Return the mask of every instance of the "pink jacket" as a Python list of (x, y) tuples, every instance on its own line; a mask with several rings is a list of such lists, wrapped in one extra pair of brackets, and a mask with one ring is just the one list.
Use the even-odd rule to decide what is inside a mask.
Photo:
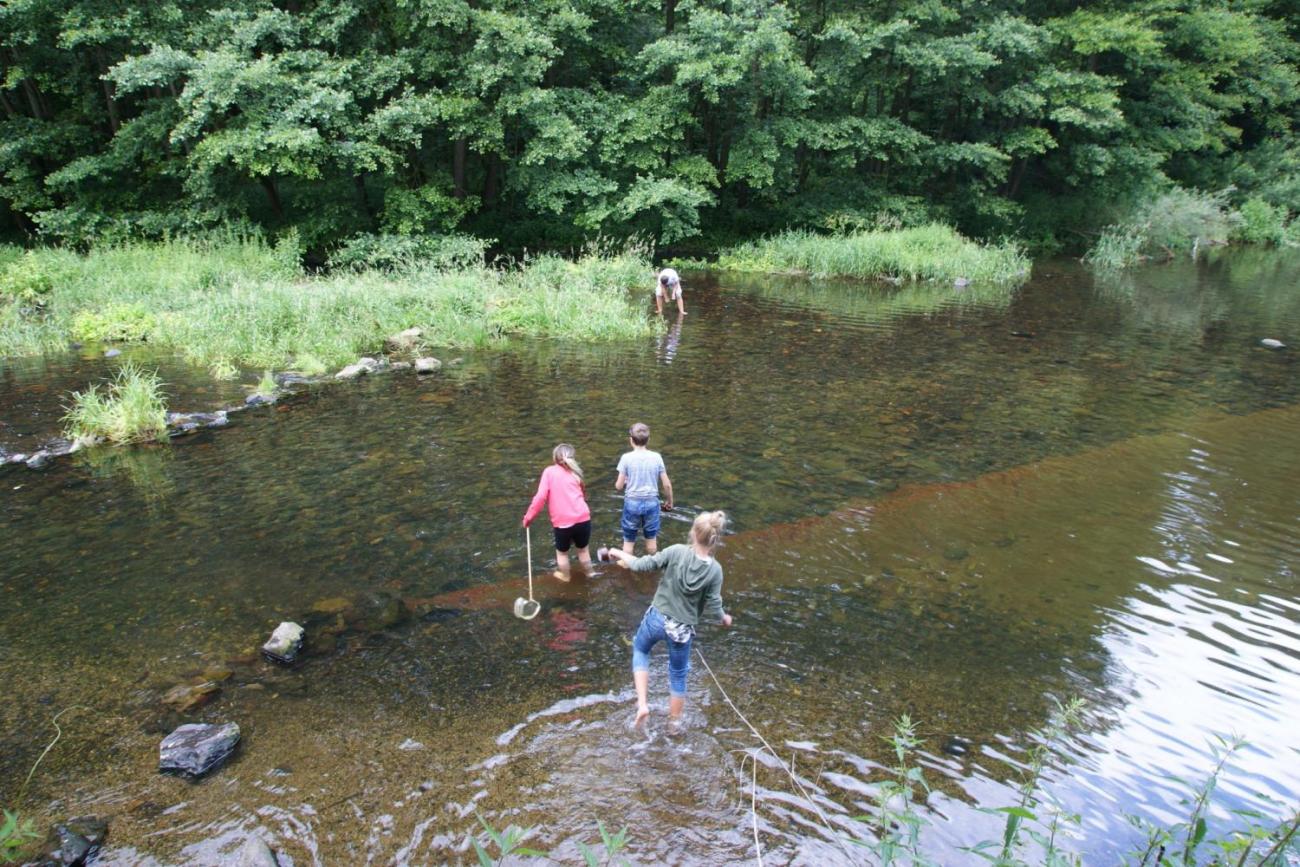
[(585, 499), (584, 485), (571, 471), (553, 463), (543, 471), (537, 491), (523, 519), (525, 526), (531, 523), (549, 499), (549, 515), (553, 527), (566, 528), (590, 519), (591, 515)]

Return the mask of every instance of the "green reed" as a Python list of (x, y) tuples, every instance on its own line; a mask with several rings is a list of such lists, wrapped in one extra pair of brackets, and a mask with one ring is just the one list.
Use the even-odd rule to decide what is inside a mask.
[(114, 380), (102, 391), (97, 383), (81, 392), (71, 394), (72, 403), (64, 417), (66, 437), (81, 445), (92, 445), (102, 442), (117, 444), (164, 440), (166, 436), (166, 407), (161, 383), (156, 373), (144, 371), (131, 362), (120, 368)]
[(1021, 249), (1013, 243), (979, 243), (965, 238), (946, 225), (932, 224), (905, 229), (865, 230), (828, 236), (796, 229), (722, 251), (716, 265), (723, 270), (805, 274), (818, 277), (884, 278), (914, 280), (968, 280), (974, 282), (1004, 282), (1018, 279), (1028, 274), (1030, 262)]

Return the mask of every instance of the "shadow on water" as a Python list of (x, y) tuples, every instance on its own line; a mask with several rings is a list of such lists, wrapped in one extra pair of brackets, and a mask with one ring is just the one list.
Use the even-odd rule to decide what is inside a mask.
[[(1125, 810), (1174, 819), (1180, 795), (1163, 775), (1197, 776), (1209, 765), (1206, 735), (1236, 729), (1254, 742), (1221, 786), (1232, 807), (1300, 791), (1290, 729), (1300, 688), (1300, 594), (1294, 571), (1300, 443), (1294, 353), (1260, 349), (1261, 336), (1300, 345), (1300, 258), (1275, 254), (1140, 271), (1126, 284), (1098, 283), (1071, 263), (1047, 263), (1019, 290), (872, 287), (710, 277), (688, 284), (688, 315), (645, 344), (590, 348), (555, 341), (466, 358), (434, 378), (395, 375), (316, 389), (169, 447), (80, 454), (42, 471), (0, 469), (0, 673), (9, 699), (0, 708), (0, 801), (7, 803), (50, 737), (53, 713), (75, 704), (21, 807), (45, 819), (95, 811), (112, 817), (106, 864), (221, 864), (249, 833), (266, 834), (297, 863), (470, 863), (476, 809), (495, 824), (536, 826), (532, 843), (573, 861), (599, 821), (629, 827), (637, 863), (732, 863), (752, 856), (754, 818), (771, 863), (816, 864), (847, 860), (810, 805), (774, 767), (760, 766), (752, 818), (747, 733), (701, 670), (692, 672), (685, 733), (665, 730), (663, 657), (650, 676), (655, 709), (649, 734), (633, 732), (627, 644), (655, 580), (616, 574), (539, 588), (544, 614), (526, 624), (507, 609), (523, 588), (524, 554), (517, 523), (555, 441), (574, 441), (587, 473), (598, 541), (617, 537), (613, 468), (632, 420), (648, 421), (684, 508), (726, 507), (738, 531), (722, 554), (735, 631), (703, 630), (700, 645), (727, 691), (787, 758), (834, 825), (863, 812), (881, 778), (889, 720), (904, 711), (921, 721), (937, 825), (928, 840), (946, 864), (961, 860), (956, 847), (997, 833), (975, 806), (1007, 803), (1028, 730), (1044, 724), (1052, 696), (1081, 694), (1092, 702), (1087, 725), (1048, 776), (1054, 792), (1088, 816), (1082, 847), (1101, 861), (1126, 848)], [(54, 430), (59, 397), (113, 369), (99, 357), (5, 364), (0, 402), (0, 445), (13, 451)], [(178, 721), (238, 720), (246, 737), (232, 764), (197, 785), (153, 773), (158, 738)], [(278, 621), (299, 618), (310, 626), (308, 658), (292, 671), (270, 667), (252, 653)], [(174, 407), (203, 410), (243, 395), (237, 383), (212, 385), (163, 359)], [(220, 682), (214, 702), (183, 714), (159, 702), (166, 689), (196, 679)], [(683, 541), (688, 523), (667, 520), (665, 542)]]

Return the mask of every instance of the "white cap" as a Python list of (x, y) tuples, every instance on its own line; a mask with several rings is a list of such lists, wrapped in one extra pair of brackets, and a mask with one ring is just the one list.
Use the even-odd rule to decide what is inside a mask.
[(659, 273), (658, 279), (661, 284), (672, 286), (677, 284), (681, 281), (678, 274), (673, 268), (664, 268)]

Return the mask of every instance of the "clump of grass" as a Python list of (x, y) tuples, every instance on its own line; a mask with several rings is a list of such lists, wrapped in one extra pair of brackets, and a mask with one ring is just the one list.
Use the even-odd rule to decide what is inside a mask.
[[(0, 314), (0, 356), (38, 352), (63, 347), (75, 332), (79, 340), (109, 334), (113, 340), (145, 336), (152, 344), (176, 350), (191, 362), (230, 376), (230, 368), (294, 368), (315, 375), (376, 351), (388, 335), (418, 325), (428, 344), (448, 346), (478, 346), (513, 335), (608, 340), (652, 335), (658, 327), (626, 290), (649, 281), (649, 264), (641, 250), (587, 254), (572, 262), (553, 257), (539, 257), (505, 268), (447, 263), (446, 258), (396, 271), (369, 269), (340, 271), (324, 276), (309, 276), (289, 266), (283, 244), (272, 247), (255, 240), (228, 240), (224, 244), (175, 241), (108, 248), (82, 256), (62, 250), (37, 250), (38, 259), (54, 262), (66, 277), (57, 284), (38, 323)], [(467, 251), (449, 251), (452, 260)]]
[(1278, 246), (1287, 243), (1289, 232), (1287, 208), (1270, 204), (1261, 198), (1253, 197), (1242, 204), (1239, 212), (1240, 222), (1237, 228), (1235, 238), (1245, 243)]
[(114, 380), (102, 392), (97, 384), (92, 384), (86, 391), (72, 393), (72, 404), (64, 418), (66, 437), (81, 445), (91, 445), (101, 442), (120, 444), (166, 439), (166, 408), (161, 389), (161, 383), (156, 373), (143, 371), (134, 364), (129, 363), (120, 368)]
[(757, 241), (743, 244), (720, 253), (717, 265), (724, 270), (806, 274), (816, 277), (890, 278), (916, 280), (951, 280), (964, 279), (976, 282), (1002, 282), (1015, 280), (1027, 274), (1031, 262), (1014, 243), (982, 244), (965, 238), (946, 225), (931, 224), (912, 228), (858, 231), (839, 235), (823, 235), (805, 231), (789, 231)]
[(55, 273), (32, 251), (21, 252), (9, 246), (0, 258), (0, 302), (9, 302), (24, 308), (39, 308), (55, 286)]
[(235, 380), (239, 374), (239, 369), (225, 358), (219, 358), (209, 363), (208, 370), (210, 376), (215, 379), (225, 381)]

